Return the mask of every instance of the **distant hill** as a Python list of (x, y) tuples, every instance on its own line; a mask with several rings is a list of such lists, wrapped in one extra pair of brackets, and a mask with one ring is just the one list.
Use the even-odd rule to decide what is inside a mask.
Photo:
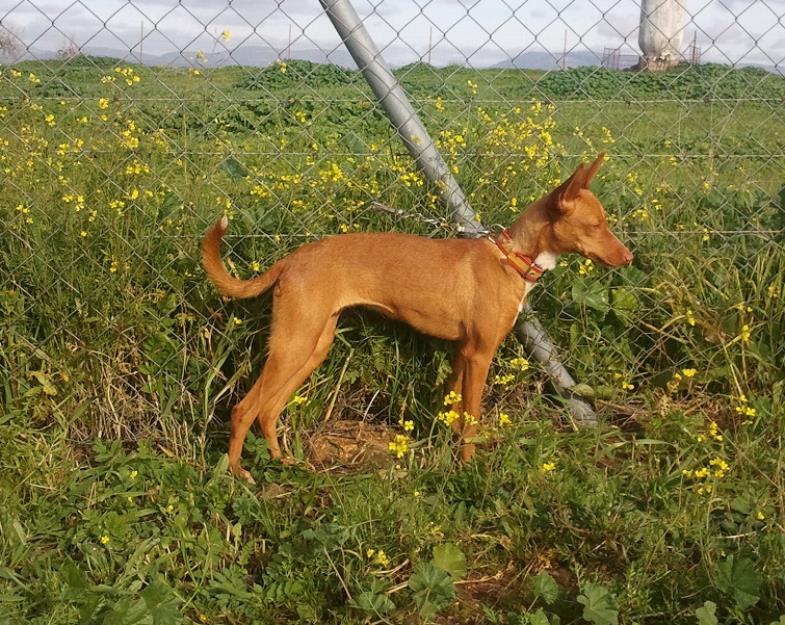
[[(144, 53), (143, 64), (150, 66), (165, 66), (180, 67), (204, 65), (208, 67), (221, 67), (235, 65), (266, 67), (283, 56), (273, 49), (265, 46), (244, 46), (235, 50), (230, 54), (224, 51), (218, 52), (204, 52), (204, 59), (197, 59), (197, 50), (190, 50), (182, 52), (174, 51), (158, 55)], [(348, 52), (342, 48), (327, 52), (317, 49), (292, 50), (290, 55), (284, 53), (283, 57), (337, 65), (341, 67), (355, 69), (356, 65)], [(138, 49), (133, 51), (110, 48), (85, 46), (82, 51), (85, 55), (117, 58), (128, 63), (139, 63)], [(56, 58), (56, 52), (46, 50), (32, 49), (17, 60), (45, 60)]]
[[(197, 51), (171, 52), (158, 55), (144, 53), (143, 64), (150, 66), (186, 67), (190, 66), (223, 67), (237, 65), (256, 67), (266, 67), (279, 58), (288, 58), (335, 65), (348, 69), (356, 69), (356, 65), (346, 49), (339, 47), (331, 51), (316, 49), (294, 50), (282, 54), (268, 46), (243, 46), (230, 53), (224, 52), (204, 52), (205, 60), (196, 59)], [(552, 70), (561, 69), (561, 54), (542, 50), (529, 50), (521, 53), (508, 60), (486, 65), (471, 65), (476, 68), (487, 67), (502, 69), (521, 69)], [(86, 46), (82, 51), (89, 56), (117, 58), (127, 63), (139, 63), (138, 51)], [(565, 68), (572, 68), (601, 65), (602, 53), (590, 50), (568, 51)], [(33, 60), (49, 60), (57, 57), (57, 53), (49, 50), (31, 49), (14, 61)], [(734, 68), (754, 67), (779, 75), (785, 75), (785, 66), (778, 67), (767, 65), (742, 62)], [(460, 59), (454, 59), (450, 64), (463, 65)], [(402, 64), (391, 63), (394, 68)]]
[[(532, 69), (549, 70), (561, 68), (561, 54), (538, 51), (526, 51), (509, 60), (503, 61), (494, 65), (495, 68), (514, 69)], [(567, 52), (566, 68), (586, 66), (597, 66), (601, 64), (602, 54), (588, 50)]]

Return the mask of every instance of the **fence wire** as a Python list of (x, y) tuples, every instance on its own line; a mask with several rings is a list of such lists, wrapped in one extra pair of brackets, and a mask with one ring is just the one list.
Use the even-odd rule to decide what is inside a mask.
[[(9, 410), (48, 411), (36, 398), (47, 397), (74, 418), (76, 435), (99, 432), (132, 439), (163, 428), (177, 446), (211, 422), (247, 384), (261, 357), (267, 313), (264, 304), (221, 304), (198, 266), (198, 241), (210, 223), (225, 212), (232, 221), (225, 252), (232, 271), (247, 278), (308, 240), (353, 231), (403, 230), (431, 236), (454, 236), (449, 213), (407, 153), (317, 2), (103, 2), (83, 0), (66, 4), (22, 1), (0, 7), (0, 164), (2, 175), (0, 364)], [(595, 188), (617, 233), (637, 255), (633, 268), (608, 272), (581, 258), (565, 258), (531, 298), (568, 365), (594, 397), (616, 407), (650, 396), (668, 402), (717, 397), (735, 419), (782, 398), (785, 165), (785, 5), (781, 2), (556, 2), (357, 0), (356, 7), (483, 223), (508, 224), (532, 201), (601, 150), (610, 156)], [(386, 335), (352, 316), (345, 329), (361, 347), (336, 346), (327, 367), (298, 394), (312, 402), (396, 418), (402, 411), (434, 408), (421, 397), (445, 378), (443, 357), (419, 351), (416, 340), (389, 326)], [(538, 372), (521, 364), (517, 345), (509, 343), (493, 364), (491, 402), (514, 403), (531, 391)], [(391, 357), (390, 331), (421, 368)]]

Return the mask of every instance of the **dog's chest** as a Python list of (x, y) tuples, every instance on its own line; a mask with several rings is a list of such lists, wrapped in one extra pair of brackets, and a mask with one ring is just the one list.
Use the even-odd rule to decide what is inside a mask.
[[(553, 269), (556, 265), (559, 256), (550, 252), (543, 252), (538, 255), (535, 260), (535, 263), (547, 271)], [(519, 302), (517, 310), (519, 314), (524, 306), (527, 297), (529, 293), (536, 285), (536, 283), (524, 280), (524, 284), (523, 293)]]

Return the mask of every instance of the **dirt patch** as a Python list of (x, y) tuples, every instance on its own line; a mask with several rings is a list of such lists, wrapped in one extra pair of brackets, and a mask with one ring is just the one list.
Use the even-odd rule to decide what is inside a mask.
[(507, 567), (493, 575), (471, 578), (457, 582), (456, 587), (457, 595), (456, 600), (451, 607), (438, 616), (435, 621), (439, 625), (477, 625), (488, 622), (482, 605), (495, 607), (509, 603), (511, 598), (520, 598), (523, 574), (510, 563)]
[(559, 565), (552, 565), (546, 552), (534, 556), (528, 565), (521, 567), (511, 562), (504, 568), (492, 575), (478, 575), (456, 582), (457, 597), (454, 603), (434, 620), (439, 625), (477, 625), (488, 623), (484, 607), (490, 608), (498, 613), (521, 613), (535, 605), (531, 589), (531, 578), (540, 571), (546, 570), (559, 585), (561, 593), (572, 596), (578, 593), (577, 579), (570, 570)]
[(306, 451), (309, 461), (317, 470), (345, 472), (375, 470), (389, 467), (393, 462), (393, 458), (389, 450), (388, 445), (399, 431), (387, 425), (351, 420), (334, 420), (323, 425), (309, 435), (306, 441)]

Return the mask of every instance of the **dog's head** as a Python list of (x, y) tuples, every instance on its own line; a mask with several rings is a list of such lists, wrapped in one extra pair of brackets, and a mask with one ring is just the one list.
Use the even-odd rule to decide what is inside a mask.
[(545, 207), (550, 225), (548, 232), (548, 246), (553, 253), (575, 252), (594, 261), (610, 267), (618, 267), (628, 265), (633, 261), (633, 255), (609, 229), (604, 208), (598, 199), (589, 189), (590, 184), (603, 162), (605, 155), (601, 152), (594, 162), (588, 166), (581, 164), (569, 178), (547, 196), (545, 200)]

